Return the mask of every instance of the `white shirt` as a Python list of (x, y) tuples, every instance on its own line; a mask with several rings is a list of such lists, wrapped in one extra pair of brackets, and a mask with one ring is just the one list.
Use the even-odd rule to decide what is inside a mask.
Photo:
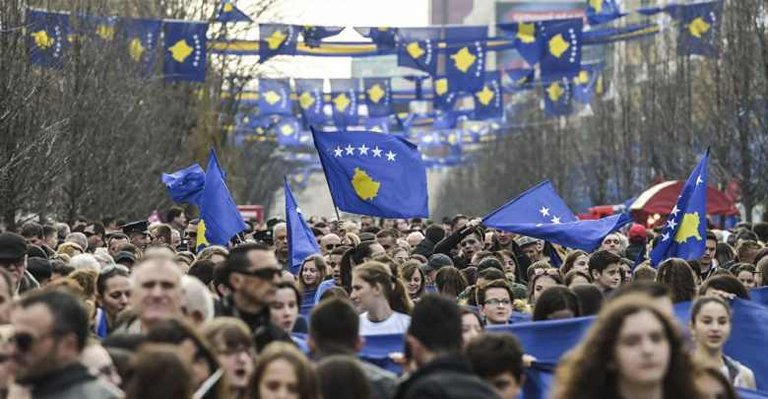
[(411, 318), (409, 315), (397, 312), (393, 312), (389, 318), (379, 322), (373, 322), (369, 320), (367, 311), (359, 316), (360, 320), (359, 331), (359, 335), (363, 336), (368, 335), (395, 334), (404, 334), (407, 330), (410, 324)]

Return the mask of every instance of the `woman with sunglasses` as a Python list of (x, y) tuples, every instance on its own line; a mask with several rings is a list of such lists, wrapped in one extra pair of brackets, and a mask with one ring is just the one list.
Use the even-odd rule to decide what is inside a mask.
[(131, 292), (130, 274), (127, 267), (120, 265), (111, 265), (101, 270), (99, 274), (96, 285), (97, 294), (96, 298), (98, 307), (96, 321), (96, 332), (98, 336), (102, 338), (107, 336), (115, 328), (115, 321), (120, 312), (126, 309), (129, 303)]

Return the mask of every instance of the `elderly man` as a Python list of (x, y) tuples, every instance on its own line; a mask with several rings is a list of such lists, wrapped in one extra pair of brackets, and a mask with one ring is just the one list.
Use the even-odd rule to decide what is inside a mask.
[(335, 234), (331, 233), (323, 236), (320, 240), (320, 247), (323, 255), (327, 255), (331, 252), (337, 247), (342, 245), (340, 237)]
[(287, 226), (285, 222), (281, 222), (276, 224), (273, 228), (273, 232), (274, 250), (277, 260), (283, 269), (287, 269), (288, 259), (288, 250), (289, 252), (287, 237)]
[(26, 254), (28, 246), (27, 242), (24, 237), (14, 233), (6, 232), (0, 234), (0, 267), (6, 270), (10, 274), (14, 291), (19, 294), (35, 288), (39, 288), (39, 284), (35, 279), (27, 270), (27, 256)]
[(182, 316), (182, 291), (181, 272), (179, 268), (173, 261), (163, 258), (150, 258), (141, 262), (133, 268), (132, 279), (131, 309), (136, 313), (136, 319), (117, 329), (118, 332), (145, 333), (155, 324), (159, 321)]

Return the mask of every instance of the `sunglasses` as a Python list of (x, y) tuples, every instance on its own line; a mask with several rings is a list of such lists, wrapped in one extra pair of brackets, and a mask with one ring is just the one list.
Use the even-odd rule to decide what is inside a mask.
[(343, 244), (326, 244), (325, 247), (326, 250), (330, 251), (342, 245)]
[(277, 268), (260, 268), (262, 269), (250, 270), (239, 270), (235, 272), (248, 276), (255, 277), (266, 280), (271, 280), (278, 276), (282, 275), (282, 270)]

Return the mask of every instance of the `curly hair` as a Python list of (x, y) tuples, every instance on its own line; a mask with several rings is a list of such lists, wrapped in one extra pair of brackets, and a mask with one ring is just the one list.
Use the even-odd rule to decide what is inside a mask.
[(658, 270), (656, 281), (666, 285), (670, 290), (672, 294), (672, 301), (675, 303), (690, 301), (695, 298), (697, 290), (697, 286), (692, 269), (685, 260), (678, 258), (670, 258), (660, 264)]

